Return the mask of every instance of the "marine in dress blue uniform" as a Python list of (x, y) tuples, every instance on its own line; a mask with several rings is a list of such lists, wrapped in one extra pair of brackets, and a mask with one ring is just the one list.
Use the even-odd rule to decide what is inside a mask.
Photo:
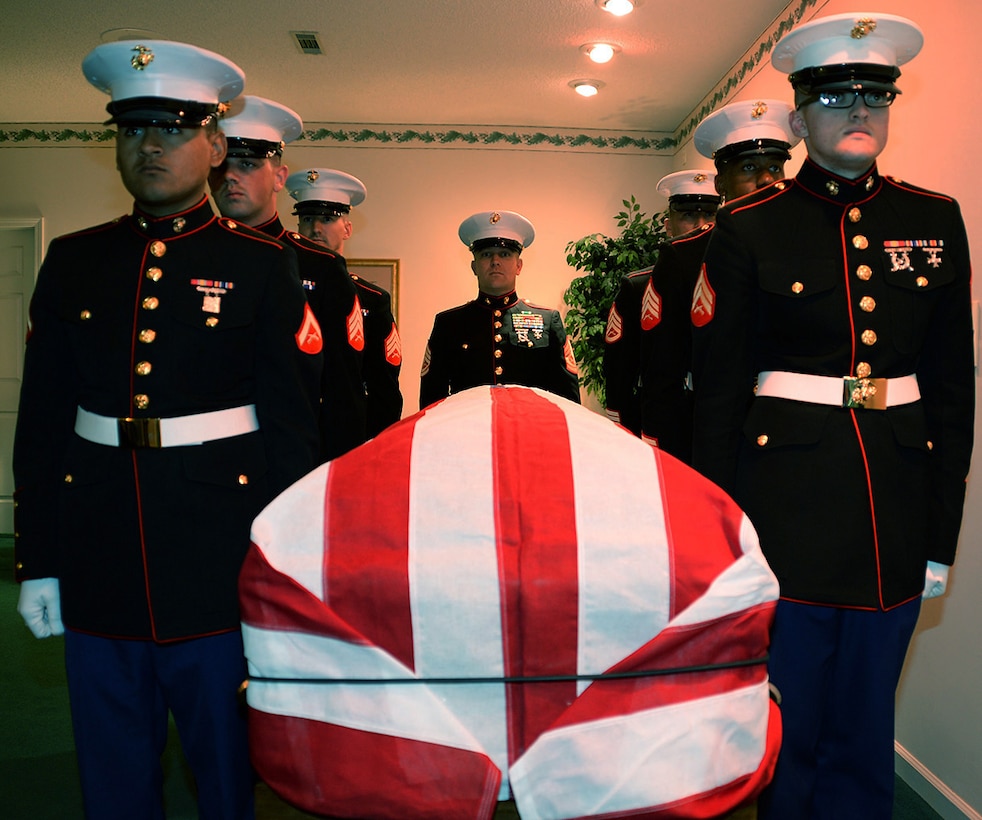
[[(608, 317), (605, 333), (603, 366), (606, 390), (606, 412), (609, 418), (640, 437), (646, 425), (650, 431), (662, 430), (661, 444), (678, 456), (678, 448), (668, 443), (671, 438), (684, 443), (692, 435), (679, 434), (677, 429), (660, 424), (655, 418), (664, 408), (655, 398), (660, 395), (671, 396), (670, 402), (688, 401), (684, 393), (685, 372), (688, 368), (688, 355), (684, 359), (685, 365), (678, 384), (663, 385), (661, 378), (670, 370), (650, 356), (651, 349), (642, 350), (642, 340), (646, 334), (659, 328), (664, 320), (673, 323), (673, 314), (664, 310), (664, 295), (655, 290), (652, 284), (653, 266), (624, 275)], [(684, 170), (667, 175), (658, 181), (657, 190), (669, 199), (669, 208), (665, 223), (670, 235), (690, 237), (699, 234), (704, 225), (710, 224), (721, 199), (715, 187), (715, 172), (699, 170)], [(677, 321), (671, 338), (684, 341), (690, 336), (686, 303), (682, 323), (684, 332), (678, 333)], [(659, 246), (659, 258), (671, 246), (666, 242)], [(676, 358), (683, 353), (677, 349), (672, 351)], [(678, 408), (670, 412), (673, 419), (678, 413)], [(674, 280), (668, 284), (675, 293)]]
[[(383, 288), (349, 272), (358, 298), (364, 332), (364, 347), (362, 361), (362, 374), (366, 403), (366, 424), (368, 438), (373, 437), (401, 418), (403, 403), (399, 382), (402, 360), (401, 339), (393, 312), (391, 294)], [(287, 181), (288, 192), (298, 202), (293, 213), (298, 216), (300, 233), (335, 253), (343, 262), (344, 242), (351, 234), (351, 223), (347, 216), (351, 208), (363, 202), (367, 192), (363, 183), (352, 175), (332, 169), (310, 168), (291, 175)]]
[(300, 286), (294, 253), (276, 241), (213, 214), (204, 193), (209, 164), (222, 161), (225, 143), (214, 122), (225, 100), (240, 93), (244, 74), (224, 57), (181, 43), (151, 41), (101, 44), (83, 60), (86, 79), (112, 96), (108, 109), (118, 127), (117, 160), (125, 183), (138, 202), (132, 214), (51, 242), (33, 296), (14, 449), (17, 578), (22, 582), (19, 609), (36, 635), (58, 634), (62, 620), (75, 742), (88, 817), (163, 817), (159, 757), (166, 738), (168, 710), (173, 714), (196, 784), (201, 818), (251, 818), (254, 783), (236, 690), (245, 675), (236, 583), (253, 519), (270, 499), (317, 464), (316, 398), (321, 366), (321, 335)]
[[(956, 549), (973, 438), (974, 377), (969, 248), (958, 205), (951, 198), (881, 174), (874, 161), (883, 145), (899, 67), (919, 51), (923, 36), (912, 21), (885, 14), (847, 14), (818, 19), (794, 31), (776, 46), (771, 62), (791, 77), (797, 105), (792, 124), (810, 152), (795, 180), (749, 195), (720, 210), (693, 302), (695, 415), (694, 466), (729, 491), (749, 515), (782, 588), (771, 645), (770, 676), (783, 695), (784, 739), (774, 781), (759, 803), (760, 818), (890, 818), (892, 810), (895, 689), (923, 594), (940, 593)], [(849, 151), (838, 148), (841, 134), (850, 134)]]
[(361, 305), (343, 259), (336, 253), (284, 227), (277, 212), (276, 193), (284, 187), (290, 171), (282, 161), (283, 148), (302, 134), (303, 124), (297, 113), (275, 101), (244, 94), (236, 99), (220, 124), (228, 139), (228, 159), (210, 178), (213, 196), (221, 212), (291, 246), (298, 258), (301, 280), (324, 337), (324, 365), (320, 397), (321, 460), (336, 458), (367, 440), (366, 399), (362, 372), (365, 334)]
[[(615, 406), (635, 407), (635, 434), (686, 462), (691, 463), (692, 418), (690, 310), (694, 286), (713, 229), (715, 207), (702, 225), (661, 245), (654, 267), (626, 277), (609, 319), (605, 357), (615, 375)], [(792, 106), (776, 99), (734, 102), (716, 111), (701, 122), (694, 135), (694, 145), (702, 155), (713, 160), (716, 170), (710, 177), (718, 202), (728, 201), (784, 178), (784, 165), (798, 139), (791, 131), (788, 119)], [(618, 411), (610, 407), (610, 381), (608, 381), (608, 414), (616, 420)], [(624, 398), (624, 385), (633, 383), (633, 397)], [(678, 171), (679, 184), (687, 184), (687, 173)]]
[(459, 227), (459, 237), (474, 255), (472, 269), (479, 280), (479, 293), (475, 300), (436, 315), (424, 356), (420, 381), (420, 409), (448, 396), (478, 385), (497, 384), (516, 384), (545, 389), (579, 403), (578, 371), (559, 311), (535, 305), (520, 298), (515, 290), (515, 279), (522, 268), (521, 251), (534, 241), (534, 227), (525, 217), (510, 211), (486, 211), (469, 216)]

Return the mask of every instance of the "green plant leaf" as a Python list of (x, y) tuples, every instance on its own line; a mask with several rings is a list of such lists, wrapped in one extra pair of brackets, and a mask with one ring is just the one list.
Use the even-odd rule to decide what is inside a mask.
[(652, 266), (657, 258), (659, 244), (668, 239), (659, 213), (656, 218), (648, 219), (634, 196), (622, 201), (626, 210), (614, 215), (615, 224), (622, 229), (620, 236), (611, 237), (596, 233), (569, 242), (566, 247), (568, 265), (585, 274), (572, 280), (564, 293), (564, 300), (569, 308), (565, 317), (565, 326), (580, 370), (580, 385), (605, 405), (606, 396), (603, 370), (604, 338), (608, 313), (620, 286), (620, 279), (625, 274)]

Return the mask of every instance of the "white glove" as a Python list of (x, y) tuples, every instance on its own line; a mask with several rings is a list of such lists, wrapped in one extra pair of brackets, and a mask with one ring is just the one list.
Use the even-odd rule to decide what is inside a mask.
[(43, 638), (64, 633), (64, 627), (61, 619), (59, 582), (57, 578), (45, 578), (22, 581), (17, 609), (28, 627), (37, 638)]
[(924, 599), (939, 597), (945, 593), (949, 574), (950, 566), (931, 561), (927, 561), (925, 585), (922, 597)]

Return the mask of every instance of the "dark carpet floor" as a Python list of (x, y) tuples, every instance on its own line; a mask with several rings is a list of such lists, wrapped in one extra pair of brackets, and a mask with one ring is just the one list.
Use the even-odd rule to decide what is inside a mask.
[[(63, 638), (34, 639), (15, 610), (19, 587), (12, 581), (13, 552), (12, 538), (0, 535), (0, 695), (0, 817), (10, 820), (79, 820), (83, 817), (70, 724), (68, 698), (63, 665)], [(174, 731), (164, 756), (167, 820), (196, 820), (197, 814), (193, 794), (193, 781), (185, 766)], [(942, 820), (918, 795), (898, 778), (894, 820)], [(257, 789), (257, 820), (297, 820), (314, 817), (283, 802), (262, 783)], [(495, 820), (519, 818), (513, 805), (501, 803)], [(731, 816), (728, 820), (756, 820), (756, 810), (751, 806)]]

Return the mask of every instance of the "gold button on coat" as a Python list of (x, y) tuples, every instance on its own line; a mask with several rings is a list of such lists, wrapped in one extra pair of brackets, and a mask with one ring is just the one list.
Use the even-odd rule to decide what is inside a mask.
[(866, 362), (861, 362), (857, 363), (856, 372), (856, 376), (859, 378), (866, 378), (870, 376), (871, 372), (871, 366)]
[(159, 299), (156, 297), (146, 297), (142, 302), (143, 309), (148, 310), (156, 310), (159, 305)]
[(766, 434), (762, 434), (757, 437), (756, 441), (759, 446), (764, 447), (768, 442), (769, 438)]
[(497, 366), (494, 371), (496, 375), (500, 376), (503, 372), (503, 368), (501, 366)]
[(863, 331), (861, 335), (861, 339), (863, 344), (869, 346), (875, 345), (877, 341), (877, 336), (875, 332), (871, 328)]
[(136, 366), (135, 371), (137, 375), (144, 376), (149, 375), (152, 370), (152, 364), (147, 361), (139, 361)]
[(249, 479), (246, 474), (240, 474), (237, 479), (238, 483), (241, 485), (248, 485)]
[(918, 288), (922, 288), (928, 285), (929, 281), (926, 277), (922, 276), (918, 276), (915, 281)]
[(207, 327), (215, 327), (219, 324), (219, 319), (213, 316), (209, 316), (206, 320), (205, 323)]
[(73, 479), (73, 475), (71, 474), (66, 474), (64, 477), (64, 482), (69, 484), (72, 483)]
[(154, 282), (158, 282), (163, 276), (163, 271), (158, 267), (152, 267), (147, 270), (146, 275), (147, 278)]
[(872, 275), (872, 271), (870, 267), (866, 265), (861, 265), (856, 269), (856, 274), (859, 279), (864, 281), (868, 281)]
[(80, 311), (80, 319), (86, 321), (92, 318), (92, 313), (88, 309)]
[(499, 358), (503, 355), (501, 350), (497, 348), (494, 352), (494, 356), (495, 358)]
[(152, 329), (141, 329), (138, 337), (140, 342), (146, 344), (152, 343), (155, 339), (156, 335), (156, 331)]
[(860, 221), (862, 217), (862, 213), (858, 207), (854, 207), (849, 210), (848, 214), (848, 218), (851, 222), (856, 223)]
[(500, 334), (495, 334), (494, 339), (495, 343), (500, 343), (502, 340), (502, 335)]
[(145, 394), (138, 394), (134, 396), (134, 403), (137, 408), (141, 410), (145, 410), (149, 405), (150, 401), (148, 396)]
[(873, 312), (876, 306), (875, 299), (869, 296), (865, 296), (860, 299), (860, 303), (859, 304), (862, 311), (866, 312)]
[(798, 294), (802, 293), (804, 289), (804, 285), (799, 281), (795, 281), (790, 289), (794, 292), (792, 293)]
[(167, 248), (166, 244), (161, 241), (157, 240), (152, 242), (150, 248), (150, 252), (153, 256), (158, 258), (162, 257), (166, 254)]
[(865, 250), (868, 246), (869, 243), (867, 238), (862, 235), (858, 235), (852, 238), (852, 243), (855, 248), (861, 250)]

